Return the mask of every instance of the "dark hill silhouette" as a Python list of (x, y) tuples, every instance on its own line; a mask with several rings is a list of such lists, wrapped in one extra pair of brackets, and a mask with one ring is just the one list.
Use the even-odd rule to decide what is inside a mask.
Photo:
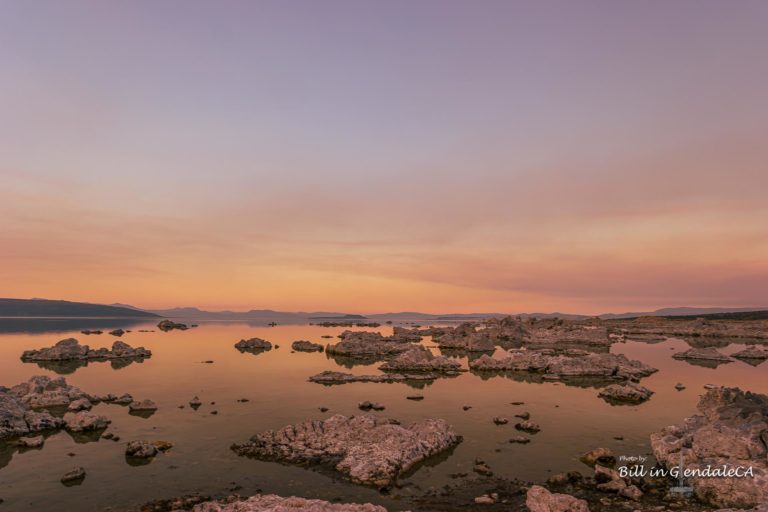
[(0, 317), (38, 317), (61, 318), (155, 318), (159, 316), (149, 312), (121, 307), (87, 303), (58, 300), (34, 299), (20, 299), (0, 298)]

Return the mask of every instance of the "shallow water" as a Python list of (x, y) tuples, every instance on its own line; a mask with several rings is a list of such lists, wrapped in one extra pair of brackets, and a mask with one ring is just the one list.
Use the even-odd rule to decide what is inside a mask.
[[(326, 343), (321, 335), (336, 335), (346, 329), (294, 324), (274, 327), (209, 323), (188, 331), (136, 332), (155, 325), (132, 325), (122, 341), (153, 350), (152, 358), (116, 369), (108, 362), (91, 362), (64, 375), (69, 382), (92, 394), (131, 393), (135, 399), (152, 398), (160, 409), (148, 418), (130, 415), (124, 406), (101, 404), (93, 409), (113, 420), (109, 430), (122, 437), (120, 442), (75, 440), (64, 431), (48, 437), (42, 449), (23, 451), (0, 446), (0, 510), (134, 510), (146, 501), (194, 492), (225, 496), (231, 490), (246, 496), (260, 491), (276, 494), (380, 503), (392, 510), (410, 508), (406, 497), (451, 482), (451, 473), (471, 473), (474, 458), (483, 458), (499, 476), (539, 481), (556, 472), (588, 469), (577, 460), (581, 453), (605, 445), (620, 455), (649, 454), (648, 434), (692, 414), (705, 383), (736, 386), (762, 393), (768, 392), (768, 362), (754, 367), (739, 360), (713, 369), (671, 359), (672, 353), (689, 347), (682, 339), (652, 344), (637, 342), (616, 344), (610, 349), (649, 364), (661, 370), (641, 383), (655, 392), (650, 402), (635, 406), (612, 406), (597, 397), (598, 388), (571, 386), (558, 382), (529, 382), (501, 376), (488, 378), (469, 373), (437, 381), (419, 390), (404, 384), (355, 383), (328, 387), (306, 381), (309, 376), (325, 370), (377, 373), (378, 363), (347, 368), (322, 353), (291, 353), (291, 342), (300, 339)], [(358, 413), (357, 403), (364, 400), (377, 401), (387, 406), (381, 414), (406, 423), (426, 417), (446, 418), (463, 437), (463, 442), (450, 453), (437, 457), (400, 480), (400, 486), (387, 495), (345, 482), (330, 473), (237, 457), (228, 446), (246, 440), (255, 433), (311, 418)], [(12, 386), (34, 375), (60, 375), (36, 364), (19, 361), (23, 350), (48, 346), (65, 337), (75, 337), (93, 347), (110, 346), (115, 338), (107, 334), (86, 336), (79, 329), (99, 327), (86, 323), (76, 326), (19, 325), (0, 335), (0, 385)], [(140, 467), (127, 464), (124, 454), (125, 442), (136, 439), (173, 441), (173, 450)], [(514, 415), (527, 410), (542, 429), (528, 445), (510, 444), (507, 439), (517, 434)], [(232, 345), (239, 340), (256, 336), (281, 346), (257, 355), (237, 351)], [(58, 480), (66, 471), (82, 465), (88, 473), (82, 485), (65, 488)], [(178, 407), (197, 395), (205, 402), (199, 410)], [(507, 417), (511, 423), (498, 427), (491, 421), (494, 416)], [(733, 343), (719, 350), (729, 354), (744, 347)], [(424, 401), (406, 400), (407, 394), (424, 394)], [(680, 381), (688, 387), (679, 393), (673, 386)], [(390, 335), (391, 326), (375, 329)], [(321, 405), (331, 410), (321, 414)]]

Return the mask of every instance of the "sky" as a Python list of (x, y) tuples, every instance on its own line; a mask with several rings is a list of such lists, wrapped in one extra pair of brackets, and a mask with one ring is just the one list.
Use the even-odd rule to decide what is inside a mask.
[(429, 1), (132, 1), (0, 1), (0, 296), (130, 304), (150, 308), (193, 306), (209, 309), (371, 312), (511, 312), (556, 311), (593, 314), (674, 306), (768, 307), (768, 3), (763, 1)]

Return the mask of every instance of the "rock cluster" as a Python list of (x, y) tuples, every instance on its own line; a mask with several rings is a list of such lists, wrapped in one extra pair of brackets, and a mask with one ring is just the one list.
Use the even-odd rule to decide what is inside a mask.
[(166, 319), (159, 322), (157, 326), (161, 331), (166, 332), (176, 329), (181, 330), (186, 330), (189, 328), (186, 324), (174, 322)]
[(270, 350), (272, 349), (272, 344), (268, 341), (258, 338), (254, 337), (249, 339), (243, 339), (238, 342), (234, 345), (236, 349), (240, 350), (242, 352), (249, 351), (254, 352)]
[(288, 426), (276, 431), (268, 431), (255, 435), (246, 443), (233, 445), (232, 449), (238, 454), (287, 463), (329, 465), (355, 483), (383, 487), (391, 486), (402, 472), (406, 471), (418, 462), (450, 448), (459, 442), (460, 438), (443, 419), (426, 419), (404, 427), (393, 420), (367, 414), (354, 416), (335, 415), (325, 420), (311, 420)]
[(308, 381), (328, 385), (358, 382), (386, 383), (412, 381), (416, 380), (423, 381), (429, 381), (437, 379), (438, 375), (429, 373), (409, 374), (405, 374), (389, 373), (377, 375), (355, 375), (348, 373), (332, 371), (325, 371), (308, 378)]
[(522, 350), (524, 351), (509, 351), (505, 357), (497, 359), (490, 356), (484, 355), (469, 363), (470, 369), (478, 371), (519, 371), (534, 372), (559, 377), (596, 377), (626, 379), (638, 379), (649, 375), (658, 370), (638, 361), (629, 359), (622, 354), (592, 354), (572, 356), (566, 355), (554, 355), (540, 351)]
[(454, 330), (444, 333), (436, 339), (439, 348), (464, 350), (472, 352), (491, 352), (495, 350), (495, 341), (487, 330), (476, 330), (477, 324), (470, 322), (465, 322), (456, 327)]
[(241, 501), (212, 501), (199, 504), (192, 508), (193, 512), (317, 512), (387, 512), (384, 507), (367, 503), (363, 504), (335, 503), (317, 499), (308, 499), (297, 497), (283, 497), (275, 495), (257, 495)]
[(530, 512), (590, 512), (586, 501), (567, 494), (552, 493), (543, 487), (534, 484), (528, 491), (526, 495), (526, 505)]
[[(0, 441), (7, 439), (37, 434), (42, 432), (64, 428), (72, 432), (84, 432), (104, 429), (111, 422), (106, 417), (89, 412), (90, 407), (96, 402), (124, 403), (120, 399), (133, 400), (128, 394), (119, 399), (112, 394), (101, 397), (87, 394), (77, 387), (69, 385), (62, 377), (52, 379), (47, 376), (34, 376), (27, 381), (10, 388), (0, 387)], [(52, 415), (47, 409), (70, 409), (62, 418)]]
[(448, 358), (444, 356), (434, 356), (429, 349), (420, 345), (413, 345), (412, 347), (380, 366), (379, 369), (386, 372), (431, 372), (455, 374), (461, 371), (461, 364), (457, 361)]
[(633, 320), (621, 322), (617, 327), (624, 333), (633, 337), (639, 335), (645, 336), (656, 335), (670, 336), (686, 338), (731, 338), (764, 339), (768, 338), (768, 320), (739, 320), (735, 321), (721, 320), (711, 320), (703, 318), (688, 320), (671, 320), (659, 317), (641, 317)]
[(706, 391), (699, 401), (698, 408), (701, 414), (686, 418), (682, 424), (667, 427), (651, 435), (651, 447), (658, 462), (669, 469), (680, 465), (681, 456), (687, 469), (701, 472), (707, 469), (751, 467), (754, 475), (746, 477), (708, 477), (703, 473), (693, 475), (689, 480), (698, 499), (713, 506), (745, 508), (768, 502), (768, 396), (744, 391), (737, 388), (713, 387)]
[(151, 357), (151, 351), (141, 347), (134, 348), (118, 339), (112, 345), (111, 350), (106, 348), (92, 349), (87, 345), (81, 345), (76, 338), (68, 338), (59, 341), (53, 347), (25, 351), (20, 358), (24, 361), (62, 361), (85, 360), (130, 359), (138, 359)]
[(372, 358), (383, 358), (399, 354), (409, 350), (415, 345), (406, 341), (402, 341), (398, 338), (386, 337), (377, 332), (357, 331), (345, 331), (340, 335), (341, 341), (335, 344), (328, 344), (325, 351), (329, 354), (365, 359)]

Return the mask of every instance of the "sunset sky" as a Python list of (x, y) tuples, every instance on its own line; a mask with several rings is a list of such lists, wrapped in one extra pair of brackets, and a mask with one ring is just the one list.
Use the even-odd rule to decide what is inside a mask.
[(618, 312), (672, 306), (768, 306), (768, 2), (762, 1), (356, 1), (18, 1), (0, 4), (0, 297), (39, 297), (153, 307), (196, 306), (209, 309), (468, 312), (564, 311), (578, 313)]

